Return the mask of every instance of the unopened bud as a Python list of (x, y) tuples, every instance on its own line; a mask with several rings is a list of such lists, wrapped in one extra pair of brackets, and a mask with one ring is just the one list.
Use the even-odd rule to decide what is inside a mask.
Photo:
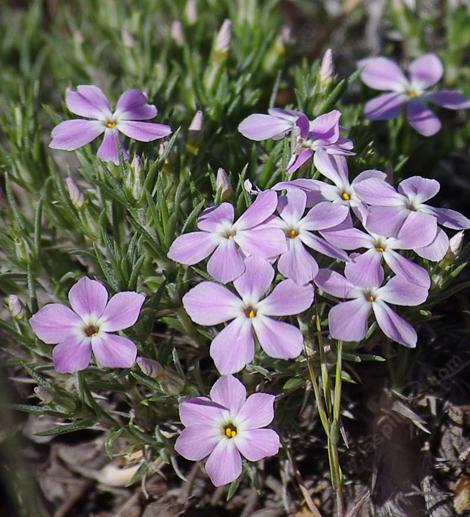
[(177, 45), (181, 47), (184, 46), (185, 41), (182, 22), (178, 20), (176, 20), (172, 22), (171, 29), (171, 36), (174, 41), (175, 41)]
[(185, 9), (185, 14), (187, 22), (191, 25), (193, 25), (197, 20), (197, 0), (187, 0), (186, 6)]
[(324, 54), (321, 63), (320, 68), (319, 75), (321, 86), (325, 87), (329, 85), (332, 81), (334, 77), (335, 72), (333, 58), (333, 54), (331, 49), (327, 49)]
[(152, 378), (157, 379), (164, 373), (164, 370), (160, 363), (152, 359), (139, 356), (136, 360), (136, 362), (144, 374)]
[(449, 242), (449, 252), (453, 254), (456, 257), (458, 257), (463, 247), (464, 231), (460, 231), (457, 233), (452, 237), (451, 238)]
[(189, 152), (193, 154), (197, 154), (199, 145), (202, 139), (203, 128), (204, 124), (204, 116), (202, 111), (198, 110), (195, 114), (188, 129), (188, 133), (187, 148)]
[(42, 386), (36, 386), (33, 390), (35, 394), (43, 403), (48, 404), (53, 400), (53, 396), (52, 392), (48, 389)]
[(232, 35), (232, 23), (230, 19), (225, 19), (216, 37), (214, 49), (217, 57), (220, 59), (225, 59), (226, 58), (231, 45)]
[(24, 307), (18, 296), (14, 295), (9, 295), (7, 299), (8, 307), (9, 310), (13, 318), (18, 319), (18, 320), (23, 318), (25, 312)]
[(142, 190), (142, 163), (140, 157), (136, 154), (133, 158), (131, 164), (131, 174), (128, 175), (126, 179), (126, 185), (134, 199), (139, 200), (141, 196)]
[(68, 177), (65, 180), (65, 184), (71, 201), (74, 206), (78, 209), (82, 207), (85, 201), (83, 193), (79, 189), (77, 185), (72, 178)]
[(139, 356), (136, 361), (143, 373), (148, 376), (158, 381), (164, 391), (171, 395), (176, 395), (180, 393), (184, 386), (184, 381), (173, 373), (163, 368), (159, 362), (149, 358), (146, 358)]
[(231, 197), (233, 192), (231, 182), (229, 177), (227, 173), (223, 168), (219, 168), (217, 172), (216, 183), (216, 189), (217, 197), (220, 202), (227, 201)]

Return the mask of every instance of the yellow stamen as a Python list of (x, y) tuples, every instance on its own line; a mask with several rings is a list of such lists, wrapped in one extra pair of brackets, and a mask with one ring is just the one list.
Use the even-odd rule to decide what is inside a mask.
[(250, 318), (254, 318), (256, 315), (255, 311), (252, 309), (251, 309), (248, 314), (249, 319)]
[(287, 236), (292, 239), (298, 236), (299, 234), (297, 230), (293, 229), (292, 229), (287, 232)]
[(375, 248), (376, 250), (377, 251), (383, 253), (385, 250), (383, 247), (379, 246)]
[(407, 94), (409, 98), (414, 98), (418, 97), (419, 94), (418, 93), (415, 89), (411, 89), (407, 91)]
[(231, 240), (234, 238), (235, 234), (235, 232), (230, 230), (227, 230), (224, 235), (226, 239)]
[(116, 127), (117, 126), (116, 122), (112, 121), (108, 121), (106, 124), (106, 127), (111, 129)]
[(377, 299), (376, 298), (374, 295), (370, 294), (367, 298), (369, 302), (373, 302)]
[(344, 200), (349, 201), (351, 197), (347, 192), (343, 192), (341, 195), (341, 198)]
[(237, 437), (237, 431), (236, 427), (232, 424), (229, 424), (225, 426), (224, 431), (225, 436), (230, 439), (235, 437), (236, 435)]

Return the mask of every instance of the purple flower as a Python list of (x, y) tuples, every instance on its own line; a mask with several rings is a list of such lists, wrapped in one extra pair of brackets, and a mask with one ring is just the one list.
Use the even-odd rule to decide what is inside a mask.
[(234, 222), (234, 207), (228, 203), (223, 203), (216, 207), (205, 210), (196, 224), (201, 231), (193, 232), (179, 236), (173, 243), (168, 253), (168, 257), (177, 262), (188, 265), (193, 265), (212, 255), (208, 262), (207, 269), (210, 275), (216, 280), (223, 283), (232, 281), (241, 275), (245, 269), (244, 256), (251, 255), (265, 258), (274, 257), (285, 251), (287, 246), (285, 236), (279, 229), (270, 228), (263, 224), (275, 212), (277, 205), (277, 194), (273, 191), (266, 191), (259, 194), (254, 202), (236, 222)]
[[(410, 215), (416, 212), (429, 215), (435, 217), (438, 224), (452, 229), (459, 230), (470, 228), (470, 220), (458, 212), (450, 209), (433, 207), (424, 203), (439, 193), (440, 185), (436, 180), (416, 176), (403, 180), (398, 186), (398, 192), (388, 183), (375, 179), (369, 179), (360, 184), (358, 190), (362, 199), (372, 206), (370, 210), (370, 215), (367, 221), (367, 225), (370, 230), (379, 233), (395, 233), (399, 230)], [(425, 247), (414, 249), (418, 255), (432, 261), (440, 261), (445, 255), (449, 247), (449, 239), (443, 230), (439, 228), (433, 241)]]
[(290, 181), (277, 183), (273, 188), (274, 190), (289, 189), (293, 187), (301, 189), (307, 193), (308, 199), (307, 206), (312, 205), (322, 200), (325, 200), (351, 208), (361, 221), (365, 221), (367, 215), (369, 210), (364, 203), (356, 188), (362, 182), (370, 178), (385, 179), (386, 174), (377, 170), (367, 170), (360, 173), (357, 177), (350, 181), (347, 163), (346, 159), (342, 156), (333, 156), (324, 151), (320, 150), (315, 154), (314, 159), (315, 167), (327, 178), (333, 183), (333, 185), (317, 180), (300, 178)]
[(106, 289), (100, 282), (83, 277), (69, 291), (69, 301), (72, 309), (62, 304), (55, 303), (46, 305), (30, 318), (30, 323), (34, 332), (45, 343), (56, 345), (53, 351), (54, 368), (59, 372), (70, 373), (85, 369), (90, 363), (92, 350), (98, 364), (105, 367), (129, 368), (134, 364), (136, 356), (136, 345), (126, 337), (110, 333), (128, 328), (136, 323), (145, 297), (135, 292), (121, 292), (114, 295), (109, 301)]
[(288, 165), (288, 173), (293, 173), (310, 160), (317, 152), (322, 151), (332, 155), (354, 155), (352, 141), (339, 135), (340, 131), (339, 121), (341, 114), (337, 109), (320, 116), (309, 122), (306, 117), (300, 117), (297, 121), (298, 131), (298, 135), (293, 152), (293, 155)]
[(290, 280), (285, 280), (279, 283), (268, 296), (263, 298), (274, 280), (274, 270), (268, 262), (258, 257), (247, 257), (246, 262), (246, 271), (233, 283), (240, 297), (222, 285), (205, 281), (190, 290), (183, 298), (184, 307), (193, 321), (201, 325), (211, 326), (231, 321), (211, 342), (210, 353), (220, 374), (234, 373), (242, 369), (253, 360), (255, 350), (254, 341), (255, 335), (263, 351), (270, 357), (286, 359), (297, 357), (302, 352), (303, 340), (302, 333), (293, 325), (271, 318), (299, 314), (309, 308), (313, 300), (313, 289), (311, 285), (301, 286)]
[(370, 100), (365, 107), (365, 116), (371, 120), (388, 120), (399, 116), (402, 106), (406, 106), (407, 120), (416, 131), (424, 136), (432, 136), (440, 130), (441, 124), (438, 118), (429, 108), (427, 104), (429, 102), (448, 109), (456, 110), (470, 108), (470, 101), (461, 93), (454, 90), (428, 91), (433, 86), (443, 77), (443, 67), (441, 61), (435, 54), (426, 54), (412, 61), (409, 67), (409, 77), (405, 76), (399, 67), (392, 61), (383, 57), (371, 58), (364, 61), (361, 71), (361, 77), (364, 83), (374, 89), (388, 92)]
[[(320, 232), (327, 241), (340, 248), (347, 250), (354, 250), (360, 248), (369, 248), (366, 252), (355, 259), (363, 268), (364, 281), (375, 285), (382, 276), (380, 265), (383, 259), (394, 273), (403, 277), (409, 282), (417, 284), (424, 288), (429, 289), (430, 285), (430, 277), (425, 269), (398, 253), (397, 250), (414, 250), (430, 244), (436, 236), (437, 230), (436, 219), (430, 215), (417, 212), (413, 212), (408, 217), (396, 235), (389, 233), (380, 235), (368, 230), (368, 234), (354, 227), (340, 227)], [(368, 220), (373, 227), (373, 221), (370, 216)]]
[(389, 338), (405, 346), (412, 348), (416, 346), (417, 336), (412, 326), (398, 315), (387, 305), (415, 306), (424, 302), (428, 294), (428, 290), (409, 281), (399, 275), (392, 277), (383, 287), (384, 274), (383, 269), (379, 266), (379, 274), (374, 281), (364, 272), (364, 266), (352, 260), (345, 265), (345, 277), (333, 271), (326, 269), (321, 269), (316, 277), (315, 282), (321, 290), (336, 297), (351, 299), (334, 306), (329, 313), (329, 327), (331, 336), (335, 339), (346, 341), (361, 341), (365, 336), (368, 330), (368, 317), (373, 312), (378, 325)]
[(304, 215), (307, 198), (306, 194), (298, 188), (288, 190), (287, 196), (279, 198), (278, 209), (279, 217), (274, 218), (268, 225), (279, 228), (284, 232), (287, 238), (287, 251), (281, 254), (278, 263), (278, 269), (281, 274), (299, 284), (305, 284), (314, 279), (318, 271), (318, 265), (314, 257), (308, 252), (307, 247), (320, 253), (339, 260), (347, 260), (348, 256), (345, 252), (333, 246), (319, 236), (313, 234), (314, 231), (322, 230), (333, 227), (344, 221), (348, 214), (347, 207), (326, 202), (319, 202)]
[(110, 103), (99, 87), (91, 85), (79, 85), (76, 91), (68, 89), (66, 95), (66, 103), (69, 110), (73, 113), (86, 118), (65, 121), (56, 126), (52, 132), (52, 139), (49, 148), (71, 151), (79, 148), (89, 143), (104, 133), (104, 137), (97, 154), (100, 159), (113, 162), (119, 165), (119, 147), (125, 159), (129, 158), (128, 153), (121, 140), (119, 133), (139, 141), (148, 142), (168, 136), (172, 131), (168, 125), (141, 121), (153, 118), (157, 115), (156, 107), (147, 103), (148, 99), (141, 91), (134, 89), (126, 90), (120, 97), (113, 112)]
[(241, 134), (250, 140), (259, 141), (270, 139), (280, 139), (287, 135), (297, 127), (296, 123), (299, 118), (303, 118), (308, 125), (307, 116), (298, 111), (292, 110), (284, 110), (276, 108), (272, 108), (268, 110), (268, 114), (252, 114), (245, 119), (239, 124), (238, 129)]
[(206, 397), (198, 397), (179, 403), (180, 418), (185, 428), (175, 442), (175, 450), (188, 460), (199, 461), (208, 456), (205, 466), (208, 475), (215, 486), (221, 486), (229, 483), (239, 477), (242, 471), (242, 456), (250, 461), (257, 461), (277, 454), (280, 447), (279, 435), (271, 429), (263, 428), (271, 423), (274, 417), (274, 396), (266, 393), (255, 393), (246, 398), (246, 390), (242, 383), (231, 375), (220, 377), (210, 390), (210, 399)]

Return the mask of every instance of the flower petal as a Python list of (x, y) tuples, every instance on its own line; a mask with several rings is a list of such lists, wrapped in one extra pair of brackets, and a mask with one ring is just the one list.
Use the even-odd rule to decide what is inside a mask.
[(225, 287), (213, 282), (205, 281), (200, 283), (183, 296), (183, 304), (186, 311), (192, 320), (198, 324), (210, 326), (219, 324), (237, 317), (241, 311), (241, 300)]
[(269, 316), (284, 316), (300, 314), (309, 308), (313, 304), (314, 293), (312, 285), (299, 285), (290, 279), (280, 282), (268, 296), (257, 305), (262, 313)]
[(303, 190), (295, 188), (293, 189), (289, 189), (286, 196), (280, 198), (278, 205), (278, 212), (283, 220), (289, 225), (293, 225), (297, 224), (304, 214), (307, 197)]
[(437, 133), (441, 128), (441, 123), (437, 116), (425, 105), (419, 101), (415, 100), (409, 100), (407, 106), (407, 117), (410, 124), (417, 132), (424, 136), (429, 137)]
[(144, 93), (136, 89), (130, 89), (123, 92), (119, 98), (116, 107), (116, 111), (115, 113), (119, 119), (126, 120), (144, 120), (154, 118), (157, 114), (157, 110), (155, 106), (147, 103), (148, 100)]
[(360, 73), (362, 81), (368, 86), (374, 89), (381, 90), (401, 91), (407, 83), (407, 81), (403, 73), (396, 63), (388, 59), (381, 57), (377, 57), (368, 59), (364, 62)]
[(263, 114), (252, 114), (242, 121), (238, 126), (238, 130), (242, 135), (251, 140), (260, 141), (272, 138), (277, 138), (283, 136), (292, 129), (294, 124), (291, 120), (288, 120), (274, 116)]
[(246, 398), (246, 390), (244, 385), (237, 378), (232, 375), (224, 375), (218, 379), (212, 387), (210, 392), (210, 396), (213, 401), (238, 414), (238, 412), (245, 402)]
[(310, 131), (309, 138), (318, 139), (325, 141), (325, 143), (334, 143), (338, 140), (340, 132), (339, 129), (339, 120), (342, 114), (337, 110), (333, 110), (317, 117), (312, 121), (310, 123)]
[(418, 83), (419, 86), (423, 88), (428, 88), (434, 85), (442, 78), (444, 72), (441, 60), (434, 54), (430, 53), (422, 56), (412, 61), (409, 67), (409, 74), (413, 83)]
[(131, 291), (127, 291), (125, 292), (120, 292), (111, 297), (102, 315), (103, 323), (102, 328), (104, 332), (112, 332), (125, 329), (135, 324), (139, 316), (141, 308), (145, 300), (145, 296)]
[(261, 347), (267, 355), (274, 358), (289, 359), (297, 357), (301, 353), (303, 344), (303, 336), (299, 329), (292, 325), (284, 322), (275, 320), (264, 316), (258, 316), (253, 319), (253, 325), (257, 337)]
[(395, 274), (403, 276), (408, 282), (416, 284), (427, 289), (429, 289), (431, 282), (428, 272), (422, 267), (397, 253), (393, 250), (388, 250), (383, 253), (384, 259)]
[(429, 101), (439, 106), (449, 109), (455, 110), (466, 109), (470, 108), (470, 99), (458, 91), (452, 90), (443, 90), (431, 93), (426, 97)]
[(101, 89), (93, 85), (78, 85), (76, 92), (69, 88), (66, 93), (66, 103), (67, 107), (71, 112), (83, 117), (94, 119), (102, 119), (107, 116), (111, 116), (111, 106), (107, 98), (104, 94)]
[(274, 269), (268, 261), (258, 257), (248, 257), (245, 261), (245, 271), (234, 283), (235, 288), (244, 299), (247, 298), (254, 302), (258, 301), (266, 292), (269, 288), (274, 278)]
[(348, 206), (327, 202), (321, 202), (314, 206), (301, 221), (302, 228), (312, 231), (317, 230), (324, 230), (336, 226), (345, 220), (349, 212)]
[(339, 298), (346, 298), (350, 297), (350, 292), (354, 289), (354, 285), (343, 276), (337, 272), (327, 269), (320, 269), (315, 279), (315, 283), (322, 291)]
[(268, 190), (260, 193), (252, 204), (241, 216), (236, 223), (236, 227), (239, 229), (245, 229), (252, 228), (264, 222), (273, 214), (277, 207), (278, 200), (277, 193), (271, 190)]
[(187, 427), (198, 425), (204, 425), (206, 428), (211, 427), (216, 427), (216, 422), (224, 418), (227, 410), (219, 404), (212, 401), (206, 397), (196, 397), (191, 399), (181, 402), (179, 406), (179, 413), (181, 422)]
[(69, 336), (61, 343), (55, 346), (53, 350), (53, 357), (54, 367), (57, 372), (64, 373), (73, 373), (87, 368), (91, 359), (91, 347), (89, 341), (76, 336)]
[(99, 366), (113, 368), (129, 368), (133, 366), (135, 362), (137, 353), (136, 345), (129, 339), (123, 336), (105, 333), (105, 334), (92, 338), (92, 347), (94, 355)]
[(365, 225), (369, 231), (382, 236), (389, 236), (396, 235), (406, 220), (410, 213), (410, 210), (404, 207), (394, 206), (371, 206), (365, 222)]
[(40, 340), (48, 344), (55, 344), (63, 342), (74, 334), (77, 328), (82, 322), (78, 315), (65, 305), (56, 303), (52, 304), (47, 304), (31, 317), (29, 321), (34, 332)]
[(217, 241), (212, 234), (202, 231), (200, 232), (192, 232), (179, 236), (172, 244), (167, 255), (170, 259), (183, 264), (190, 265), (196, 264), (206, 258), (214, 251), (218, 244)]
[(176, 440), (174, 448), (176, 452), (188, 460), (197, 461), (201, 460), (210, 454), (217, 445), (221, 438), (220, 435), (218, 436), (214, 428), (209, 427), (204, 424), (195, 424), (197, 425), (192, 425), (183, 430)]
[(382, 180), (375, 178), (369, 178), (355, 184), (354, 189), (362, 201), (374, 206), (385, 206), (389, 207), (398, 206), (402, 206), (404, 202), (403, 195), (397, 192), (392, 185)]
[(386, 93), (373, 98), (366, 103), (364, 109), (364, 113), (367, 118), (374, 121), (389, 120), (398, 117), (400, 113), (402, 105), (406, 102), (406, 97), (401, 93)]
[(330, 243), (339, 248), (346, 250), (353, 250), (355, 249), (369, 246), (371, 239), (369, 235), (362, 231), (356, 228), (347, 228), (343, 229), (328, 229), (321, 232), (321, 235)]
[(226, 222), (232, 224), (234, 219), (234, 209), (232, 204), (225, 202), (218, 206), (209, 208), (203, 211), (197, 222), (198, 229), (208, 232), (212, 232), (216, 231), (221, 223)]
[(417, 335), (413, 327), (399, 316), (385, 303), (378, 301), (373, 303), (373, 309), (378, 325), (387, 337), (407, 347), (412, 348), (416, 347)]
[(118, 124), (117, 129), (130, 138), (143, 142), (148, 142), (163, 138), (171, 134), (172, 132), (170, 126), (164, 124), (148, 122), (134, 121), (120, 121)]
[(274, 418), (274, 406), (275, 396), (267, 393), (255, 393), (247, 397), (237, 415), (237, 422), (240, 422), (243, 427), (243, 432), (246, 429), (255, 429), (267, 426), (271, 423)]
[(298, 284), (303, 285), (313, 280), (318, 272), (318, 264), (311, 254), (306, 250), (302, 242), (298, 237), (294, 239), (290, 239), (288, 251), (281, 255), (278, 262), (278, 270), (284, 277), (289, 278)]
[(380, 299), (387, 303), (404, 306), (415, 306), (425, 302), (428, 295), (428, 290), (415, 284), (409, 282), (404, 278), (398, 275), (393, 277), (382, 287), (377, 291)]
[(417, 203), (423, 203), (436, 195), (440, 189), (440, 185), (438, 181), (431, 179), (418, 176), (414, 176), (406, 179), (401, 182), (398, 187), (398, 191), (402, 194), (407, 196), (411, 200)]
[(439, 224), (448, 228), (458, 230), (466, 229), (470, 228), (470, 220), (462, 214), (454, 210), (445, 208), (426, 207), (431, 209), (430, 212), (436, 217)]
[(215, 250), (208, 262), (207, 267), (208, 273), (216, 280), (224, 284), (232, 281), (239, 277), (245, 270), (244, 258), (242, 253), (236, 243), (233, 239), (223, 239)]
[(329, 327), (331, 336), (335, 339), (346, 341), (361, 341), (366, 335), (368, 328), (368, 318), (372, 304), (368, 302), (363, 298), (358, 298), (350, 301), (340, 303), (332, 308), (329, 313)]
[(425, 246), (431, 243), (435, 238), (437, 231), (437, 223), (436, 218), (431, 215), (421, 212), (410, 212), (400, 229), (397, 235), (396, 242), (396, 249), (413, 249)]
[(210, 455), (205, 465), (207, 473), (213, 484), (217, 487), (225, 485), (239, 477), (242, 471), (242, 463), (240, 454), (235, 444), (233, 439), (222, 439), (217, 445)]
[(106, 130), (101, 122), (75, 119), (65, 121), (55, 126), (51, 133), (52, 139), (49, 145), (50, 148), (54, 149), (72, 151), (81, 147), (91, 142)]
[(421, 257), (431, 261), (437, 262), (443, 259), (447, 253), (449, 249), (450, 242), (447, 236), (444, 231), (439, 228), (436, 235), (435, 239), (428, 245), (424, 247), (415, 249), (415, 253)]
[(329, 257), (339, 260), (346, 261), (348, 260), (348, 255), (341, 249), (331, 244), (324, 239), (316, 235), (309, 233), (303, 232), (299, 235), (301, 240), (305, 245), (318, 252)]
[(255, 350), (252, 327), (250, 320), (243, 315), (233, 321), (219, 333), (211, 343), (210, 354), (215, 364), (218, 371), (223, 375), (236, 373), (244, 368), (249, 363), (253, 360)]
[(382, 258), (381, 253), (374, 249), (370, 249), (362, 254), (352, 258), (345, 264), (345, 278), (355, 286), (367, 288), (370, 287), (378, 287), (383, 284), (384, 276), (384, 272), (381, 266)]
[(278, 454), (280, 446), (280, 442), (278, 434), (273, 429), (254, 429), (245, 431), (234, 439), (238, 449), (243, 456), (250, 461), (258, 461), (264, 458)]
[(313, 154), (313, 149), (304, 149), (298, 154), (294, 154), (291, 158), (288, 164), (287, 171), (290, 175), (296, 171), (300, 168), (312, 158)]
[(257, 257), (266, 258), (275, 257), (287, 250), (286, 236), (283, 231), (277, 228), (273, 228), (269, 227), (269, 222), (247, 230), (242, 230), (237, 233), (234, 238), (235, 241), (246, 255), (252, 255)]
[(101, 160), (106, 161), (110, 161), (119, 166), (120, 160), (120, 156), (119, 152), (118, 147), (119, 146), (121, 152), (124, 160), (128, 159), (129, 155), (120, 138), (117, 129), (106, 129), (103, 140), (98, 150), (97, 155)]
[(96, 318), (100, 317), (105, 309), (108, 299), (108, 292), (102, 283), (98, 281), (89, 279), (88, 277), (83, 277), (76, 283), (71, 288), (68, 296), (71, 307), (77, 314), (83, 318), (91, 316)]

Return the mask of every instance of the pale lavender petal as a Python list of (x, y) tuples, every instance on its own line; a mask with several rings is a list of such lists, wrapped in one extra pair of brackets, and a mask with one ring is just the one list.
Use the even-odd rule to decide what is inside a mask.
[(182, 264), (191, 265), (198, 263), (210, 255), (218, 245), (217, 241), (212, 234), (201, 231), (202, 232), (193, 232), (181, 235), (173, 242), (167, 256), (171, 259)]
[(414, 249), (415, 253), (421, 257), (431, 261), (437, 262), (443, 259), (447, 253), (449, 249), (449, 239), (443, 230), (438, 229), (435, 239), (428, 245), (424, 247), (420, 248)]
[(440, 185), (438, 181), (431, 179), (418, 176), (413, 176), (402, 181), (398, 187), (398, 191), (417, 203), (422, 203), (437, 195), (440, 189)]
[(108, 100), (100, 88), (93, 85), (78, 85), (76, 92), (69, 88), (66, 93), (66, 103), (67, 107), (71, 112), (83, 117), (94, 119), (99, 119), (111, 115), (111, 107)]
[(407, 105), (407, 117), (410, 124), (421, 135), (429, 137), (437, 133), (441, 128), (441, 123), (437, 116), (425, 105), (419, 101), (415, 100), (410, 100)]
[(303, 138), (307, 138), (309, 133), (310, 127), (310, 122), (307, 116), (303, 114), (302, 114), (297, 118), (296, 122), (296, 126), (300, 131), (300, 136)]
[(403, 206), (373, 206), (369, 208), (369, 212), (366, 219), (365, 224), (368, 230), (378, 235), (387, 236), (396, 235), (406, 220), (411, 211)]
[(316, 251), (322, 254), (335, 259), (343, 261), (348, 261), (348, 254), (341, 249), (335, 246), (319, 236), (302, 232), (300, 236), (301, 241), (307, 246)]
[(260, 193), (252, 204), (241, 216), (236, 223), (237, 229), (245, 229), (252, 228), (266, 221), (276, 210), (278, 201), (277, 193), (271, 190), (268, 190)]
[(356, 286), (365, 287), (378, 287), (383, 284), (384, 272), (381, 266), (382, 258), (381, 253), (374, 249), (370, 249), (362, 254), (352, 258), (345, 264), (345, 276), (349, 282)]
[(239, 294), (244, 298), (249, 298), (255, 301), (259, 300), (266, 292), (269, 288), (274, 278), (274, 270), (269, 262), (261, 258), (252, 256), (245, 259), (245, 272), (238, 278), (234, 281), (234, 285)]
[(346, 341), (361, 341), (366, 335), (368, 328), (368, 318), (371, 308), (371, 304), (364, 298), (359, 298), (349, 301), (340, 303), (332, 308), (329, 313), (329, 323), (330, 335), (335, 339)]
[(103, 284), (95, 280), (92, 280), (86, 277), (83, 277), (76, 283), (71, 288), (68, 296), (71, 307), (77, 314), (83, 318), (89, 316), (100, 317), (105, 309), (108, 299), (108, 293)]
[(182, 299), (184, 308), (192, 320), (196, 323), (207, 326), (216, 325), (234, 318), (239, 314), (241, 305), (241, 300), (234, 294), (225, 287), (213, 282), (204, 281), (198, 284), (185, 294)]
[(361, 70), (361, 79), (365, 84), (374, 89), (388, 91), (400, 90), (407, 84), (407, 80), (399, 67), (391, 60), (381, 57), (367, 59), (364, 63)]
[(377, 292), (380, 300), (382, 300), (387, 303), (404, 306), (414, 306), (419, 305), (425, 302), (428, 294), (428, 290), (415, 284), (409, 282), (404, 278), (397, 275), (392, 278), (382, 287)]
[(303, 336), (299, 329), (290, 324), (263, 316), (258, 316), (253, 319), (253, 325), (257, 337), (261, 347), (268, 356), (276, 358), (287, 359), (295, 358), (301, 353), (303, 345)]
[(262, 314), (270, 316), (284, 316), (300, 314), (306, 310), (312, 305), (314, 296), (313, 286), (309, 285), (299, 285), (289, 279), (279, 283), (274, 289), (258, 306)]
[[(339, 298), (347, 298), (352, 296), (350, 291), (353, 291), (355, 286), (339, 273), (328, 269), (320, 269), (315, 279), (315, 284), (324, 292)], [(357, 293), (353, 292), (354, 296)]]
[[(255, 350), (251, 320), (243, 316), (233, 321), (219, 333), (211, 343), (210, 354), (215, 364), (218, 371), (223, 375), (236, 373), (242, 369), (253, 360)], [(259, 319), (256, 316), (253, 320)]]
[(131, 368), (135, 362), (137, 351), (136, 345), (129, 339), (123, 336), (105, 333), (105, 334), (92, 338), (92, 347), (94, 355), (99, 366), (113, 368)]
[(239, 277), (244, 272), (245, 268), (243, 256), (237, 245), (233, 239), (224, 239), (219, 245), (208, 261), (207, 268), (208, 273), (216, 280), (224, 284), (232, 281)]
[(105, 128), (103, 124), (97, 121), (83, 120), (74, 119), (62, 122), (53, 128), (51, 135), (52, 137), (49, 147), (54, 149), (72, 151), (81, 147), (91, 142), (104, 132)]
[(404, 94), (400, 93), (386, 93), (373, 98), (366, 103), (364, 109), (364, 113), (367, 118), (374, 121), (385, 120), (389, 120), (398, 117), (400, 113), (402, 105), (406, 102), (406, 98)]
[(427, 289), (429, 289), (431, 282), (428, 272), (422, 267), (392, 250), (388, 250), (383, 253), (384, 260), (389, 266), (395, 274), (403, 276), (408, 282), (416, 284)]
[(333, 230), (326, 230), (320, 233), (330, 243), (339, 248), (346, 250), (352, 250), (364, 247), (368, 247), (371, 241), (371, 237), (367, 234), (356, 228), (345, 228), (347, 229)]
[(192, 425), (183, 430), (176, 440), (174, 448), (176, 452), (188, 460), (197, 461), (201, 460), (211, 453), (219, 442), (221, 438), (216, 432), (215, 427), (211, 427), (204, 424), (195, 424), (197, 425)]
[(213, 232), (218, 229), (219, 225), (224, 222), (233, 223), (234, 217), (234, 208), (232, 204), (225, 202), (220, 205), (215, 207), (211, 207), (203, 211), (200, 217), (198, 218), (197, 225), (199, 229), (209, 232)]
[(244, 385), (235, 377), (231, 375), (226, 375), (219, 378), (215, 383), (211, 389), (210, 394), (211, 399), (215, 402), (236, 413), (237, 413), (244, 404), (246, 400), (246, 390)]
[(203, 425), (207, 428), (212, 426), (226, 414), (226, 409), (219, 404), (212, 401), (206, 397), (197, 397), (181, 402), (179, 406), (179, 414), (181, 422), (187, 427), (191, 427), (197, 425)]
[(102, 318), (103, 319), (102, 330), (106, 332), (112, 332), (125, 329), (135, 324), (139, 316), (141, 308), (145, 300), (145, 296), (131, 291), (124, 292), (120, 292), (111, 297), (103, 313)]
[(331, 202), (321, 202), (312, 208), (301, 221), (302, 229), (313, 231), (316, 230), (323, 230), (334, 227), (343, 222), (346, 218), (349, 212), (348, 207), (343, 205), (330, 203)]
[(398, 232), (396, 240), (396, 245), (397, 249), (413, 249), (425, 246), (431, 243), (435, 238), (437, 231), (437, 223), (436, 218), (431, 215), (421, 212), (411, 212), (408, 216)]
[(148, 100), (144, 93), (136, 89), (130, 89), (123, 92), (119, 98), (116, 107), (116, 113), (119, 119), (126, 120), (144, 120), (154, 118), (157, 114), (156, 106), (148, 104)]
[(293, 155), (288, 165), (287, 170), (289, 174), (291, 174), (298, 170), (301, 167), (312, 158), (313, 153), (313, 149), (303, 149), (299, 154)]
[(233, 439), (225, 439), (220, 441), (210, 455), (205, 465), (207, 473), (213, 484), (217, 487), (225, 485), (239, 477), (242, 471), (242, 463), (240, 454), (235, 444)]
[(55, 344), (60, 343), (74, 334), (76, 329), (81, 325), (81, 318), (68, 307), (61, 304), (54, 303), (46, 305), (31, 317), (29, 321), (34, 332), (40, 340), (48, 344)]
[(416, 332), (410, 324), (404, 320), (389, 307), (384, 303), (379, 301), (374, 303), (373, 304), (373, 309), (377, 323), (386, 336), (395, 341), (407, 347), (412, 348), (416, 347), (417, 337)]
[(265, 114), (252, 114), (241, 122), (238, 127), (238, 131), (245, 137), (255, 141), (260, 141), (285, 135), (288, 132), (293, 128), (293, 121)]
[(402, 206), (404, 202), (403, 195), (397, 192), (392, 185), (382, 180), (375, 178), (369, 178), (355, 184), (354, 189), (359, 196), (361, 200), (371, 205), (386, 206)]
[(64, 373), (73, 373), (85, 369), (89, 365), (91, 358), (91, 346), (89, 341), (76, 336), (68, 336), (63, 342), (55, 346), (53, 350), (53, 357), (54, 367), (57, 372)]
[(117, 129), (106, 129), (103, 140), (98, 150), (97, 155), (101, 160), (106, 161), (112, 161), (118, 166), (120, 162), (120, 155), (118, 149), (120, 148), (124, 160), (126, 160), (129, 156), (127, 151), (123, 145), (118, 133)]
[(458, 230), (466, 229), (470, 228), (470, 220), (462, 214), (454, 210), (445, 208), (441, 208), (427, 207), (432, 209), (429, 211), (436, 217), (439, 224), (448, 228)]
[(307, 197), (304, 191), (300, 189), (295, 188), (288, 191), (286, 196), (279, 198), (278, 208), (278, 212), (283, 220), (290, 225), (296, 225), (303, 215), (305, 210)]
[(385, 181), (387, 177), (387, 173), (377, 170), (374, 169), (371, 169), (360, 172), (354, 179), (351, 184), (355, 186), (357, 186), (360, 182), (373, 178)]
[(443, 77), (443, 68), (441, 60), (434, 54), (430, 53), (422, 56), (412, 61), (409, 67), (409, 74), (413, 83), (418, 83), (423, 88), (429, 88), (438, 82)]
[(234, 238), (235, 241), (246, 255), (251, 255), (263, 258), (268, 258), (277, 256), (287, 250), (286, 237), (283, 231), (277, 228), (273, 228), (263, 224), (251, 229), (238, 231)]
[(466, 109), (470, 108), (470, 99), (458, 91), (452, 90), (442, 90), (440, 91), (431, 93), (427, 95), (427, 99), (431, 102), (442, 107), (449, 109), (455, 110)]
[(315, 167), (326, 177), (339, 187), (345, 186), (349, 186), (348, 173), (348, 168), (346, 160), (343, 156), (337, 156), (331, 155), (320, 149), (315, 153), (314, 160)]
[(172, 132), (170, 126), (164, 124), (148, 122), (134, 121), (120, 121), (117, 126), (118, 130), (130, 138), (143, 142), (148, 142), (163, 138), (171, 134)]
[(341, 114), (338, 110), (334, 110), (319, 116), (310, 122), (310, 134), (309, 136), (315, 139), (320, 139), (328, 143), (334, 143), (338, 140), (340, 132), (339, 121)]
[(243, 422), (243, 429), (255, 429), (269, 425), (272, 421), (274, 417), (274, 408), (275, 396), (265, 393), (257, 393), (250, 395), (244, 403), (237, 415), (237, 421)]
[(298, 284), (305, 284), (313, 280), (318, 272), (318, 265), (316, 261), (312, 256), (305, 248), (300, 239), (296, 238), (297, 239), (290, 239), (288, 251), (281, 255), (278, 262), (278, 270), (284, 277), (289, 278)]
[(235, 437), (235, 442), (238, 449), (243, 456), (250, 461), (258, 461), (264, 458), (277, 455), (280, 447), (280, 442), (278, 434), (274, 431), (270, 429), (253, 429), (245, 431), (239, 436)]

